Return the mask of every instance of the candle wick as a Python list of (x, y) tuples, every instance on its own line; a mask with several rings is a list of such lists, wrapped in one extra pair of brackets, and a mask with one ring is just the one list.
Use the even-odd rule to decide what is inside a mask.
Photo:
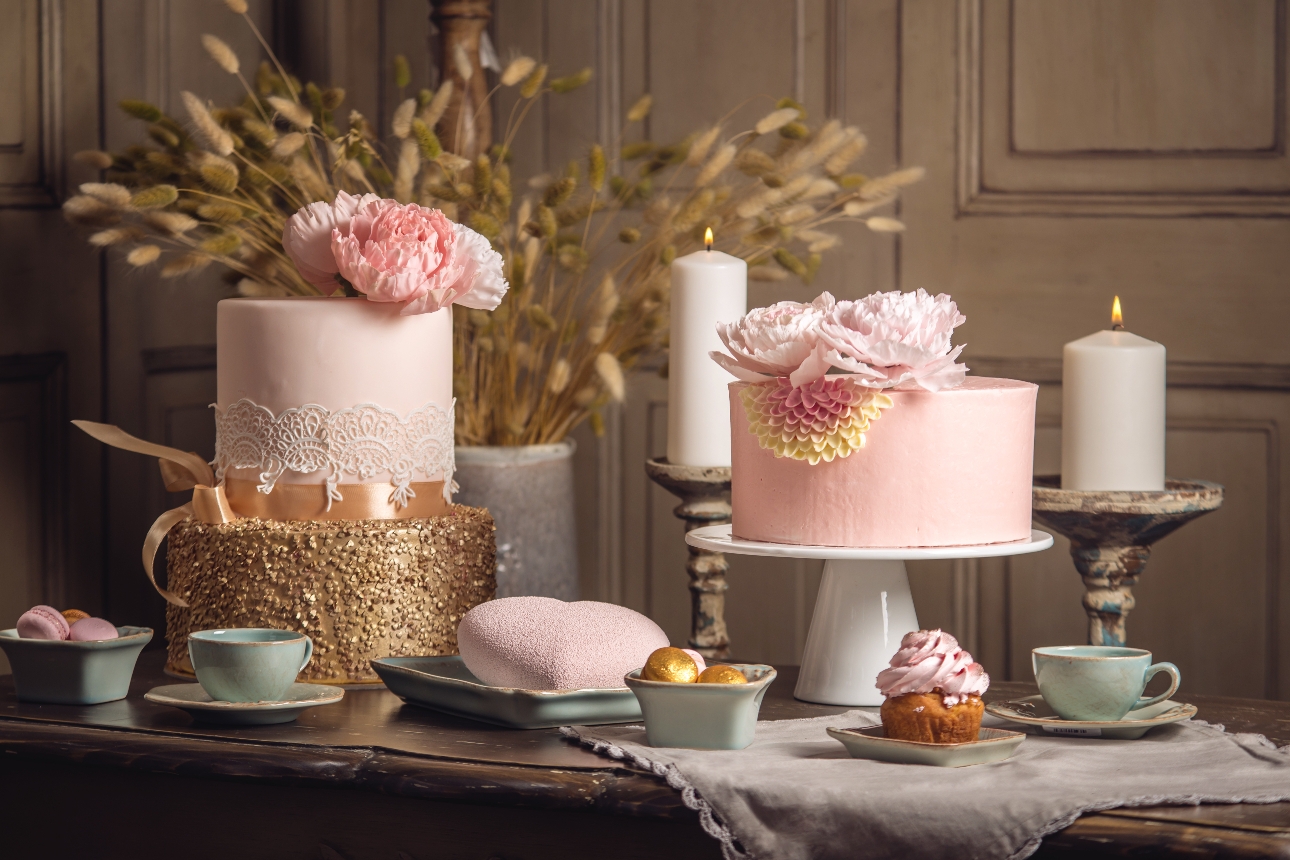
[(1112, 327), (1112, 331), (1123, 331), (1125, 328), (1122, 323), (1115, 323)]

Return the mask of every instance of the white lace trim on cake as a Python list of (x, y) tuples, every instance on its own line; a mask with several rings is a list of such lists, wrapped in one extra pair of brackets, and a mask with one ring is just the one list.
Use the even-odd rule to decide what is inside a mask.
[(342, 498), (338, 485), (342, 475), (352, 475), (365, 483), (378, 474), (390, 473), (393, 490), (388, 500), (402, 508), (415, 493), (410, 486), (418, 473), (426, 480), (442, 475), (445, 499), (451, 503), (451, 493), (457, 489), (452, 477), (454, 470), (454, 402), (447, 411), (431, 402), (405, 417), (370, 402), (334, 412), (314, 403), (288, 409), (277, 415), (248, 399), (240, 399), (224, 410), (212, 403), (216, 414), (215, 475), (221, 483), (229, 469), (259, 469), (257, 490), (268, 495), (287, 469), (305, 474), (325, 470), (329, 473), (326, 479), (327, 509)]

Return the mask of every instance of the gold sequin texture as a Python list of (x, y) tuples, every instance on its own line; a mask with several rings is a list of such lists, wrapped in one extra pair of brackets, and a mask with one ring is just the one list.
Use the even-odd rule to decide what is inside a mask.
[(189, 519), (168, 533), (168, 588), (189, 601), (188, 609), (167, 604), (168, 668), (191, 675), (186, 638), (191, 631), (230, 627), (261, 627), (296, 630), (312, 637), (316, 649), (301, 678), (318, 684), (380, 682), (368, 663), (378, 657), (457, 654), (457, 624), (466, 611), (496, 595), (495, 525), (487, 510), (454, 504), (444, 516), (420, 519), (313, 522), (285, 522), (247, 518), (224, 524), (208, 524)]

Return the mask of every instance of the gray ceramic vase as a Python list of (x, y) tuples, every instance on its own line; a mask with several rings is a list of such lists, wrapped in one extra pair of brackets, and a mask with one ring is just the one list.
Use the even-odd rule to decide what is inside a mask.
[(536, 595), (571, 601), (579, 599), (574, 484), (572, 458), (576, 447), (571, 439), (559, 444), (509, 447), (479, 446), (457, 446), (455, 450), (456, 469), (455, 478), (460, 488), (453, 501), (490, 510), (497, 527), (497, 597)]

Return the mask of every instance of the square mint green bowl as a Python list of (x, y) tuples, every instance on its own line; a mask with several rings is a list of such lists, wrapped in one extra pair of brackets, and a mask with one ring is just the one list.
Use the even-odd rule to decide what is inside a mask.
[(12, 669), (17, 698), (25, 702), (76, 705), (94, 705), (126, 698), (138, 655), (153, 637), (152, 628), (117, 627), (118, 639), (91, 641), (63, 641), (19, 638), (16, 629), (0, 630), (0, 650), (4, 651)]
[(762, 664), (726, 664), (741, 672), (749, 684), (682, 683), (641, 680), (639, 668), (625, 676), (625, 683), (638, 698), (644, 717), (648, 743), (655, 747), (731, 750), (744, 749), (753, 742), (761, 702), (777, 673), (773, 667)]

